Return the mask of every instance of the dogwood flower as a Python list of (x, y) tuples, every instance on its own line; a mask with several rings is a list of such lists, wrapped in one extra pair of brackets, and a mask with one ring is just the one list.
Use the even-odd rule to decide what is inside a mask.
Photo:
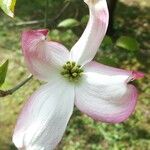
[(69, 52), (67, 48), (59, 43), (50, 41), (49, 42), (46, 38), (48, 30), (44, 29), (27, 31), (23, 32), (22, 39), (22, 47), (25, 60), (30, 71), (33, 75), (39, 79), (48, 82), (39, 88), (29, 99), (23, 109), (16, 126), (13, 137), (13, 141), (17, 148), (21, 150), (53, 150), (61, 140), (66, 128), (68, 122), (72, 114), (74, 105), (81, 111), (96, 120), (99, 121), (111, 123), (119, 123), (127, 119), (134, 110), (137, 98), (137, 91), (135, 87), (128, 83), (132, 80), (143, 77), (142, 73), (131, 71), (127, 71), (103, 65), (96, 62), (92, 61), (105, 35), (107, 29), (109, 17), (106, 0), (85, 0), (85, 1), (89, 7), (90, 15), (89, 21), (85, 30), (81, 37)]

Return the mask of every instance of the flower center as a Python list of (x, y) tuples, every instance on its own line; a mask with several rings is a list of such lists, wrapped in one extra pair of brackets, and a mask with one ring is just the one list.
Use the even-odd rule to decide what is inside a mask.
[(69, 61), (65, 63), (62, 68), (61, 75), (63, 76), (67, 79), (72, 82), (76, 82), (81, 78), (82, 74), (84, 71), (81, 67), (81, 66), (72, 61)]

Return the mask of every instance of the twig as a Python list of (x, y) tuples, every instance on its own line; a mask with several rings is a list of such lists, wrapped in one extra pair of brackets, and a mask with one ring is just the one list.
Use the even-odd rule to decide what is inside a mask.
[(23, 86), (30, 80), (32, 79), (33, 75), (30, 75), (29, 77), (16, 86), (9, 90), (4, 91), (0, 90), (0, 97), (4, 97), (10, 95), (11, 95)]
[[(47, 19), (46, 24), (46, 25), (43, 26), (45, 26), (48, 24), (50, 24), (59, 18), (63, 13), (69, 6), (71, 2), (70, 1), (65, 4), (65, 5), (55, 17), (51, 19)], [(33, 25), (37, 24), (41, 24), (44, 23), (45, 24), (45, 19), (41, 19), (43, 20), (39, 20), (27, 21), (19, 22), (14, 25), (16, 26), (20, 26), (31, 25), (35, 24)], [(45, 18), (47, 18), (46, 15)]]
[(65, 5), (60, 11), (58, 14), (59, 15), (55, 15), (57, 16), (52, 19), (54, 20), (58, 19), (69, 6), (71, 2), (72, 1), (68, 1)]
[(49, 4), (49, 0), (46, 0), (45, 5), (45, 10), (44, 23), (44, 27), (46, 28), (47, 27), (48, 19), (48, 10)]
[(35, 24), (44, 23), (44, 20), (33, 20), (31, 21), (25, 21), (16, 23), (15, 26), (20, 26), (31, 25)]

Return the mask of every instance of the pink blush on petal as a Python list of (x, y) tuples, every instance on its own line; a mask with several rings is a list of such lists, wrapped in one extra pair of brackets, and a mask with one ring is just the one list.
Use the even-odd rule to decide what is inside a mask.
[(36, 31), (39, 31), (37, 32), (44, 34), (42, 35), (47, 36), (48, 32), (49, 32), (48, 29), (40, 29)]
[(134, 71), (132, 72), (133, 78), (134, 79), (140, 79), (144, 77), (145, 76), (144, 73), (136, 71)]

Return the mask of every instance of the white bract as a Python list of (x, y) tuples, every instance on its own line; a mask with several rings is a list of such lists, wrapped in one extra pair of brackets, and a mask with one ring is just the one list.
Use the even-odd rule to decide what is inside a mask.
[(53, 150), (60, 141), (65, 131), (68, 122), (73, 111), (74, 103), (78, 109), (89, 116), (98, 121), (113, 123), (118, 123), (127, 119), (134, 110), (136, 104), (137, 96), (136, 88), (132, 85), (128, 84), (131, 80), (143, 77), (142, 73), (127, 71), (103, 65), (96, 62), (92, 61), (106, 33), (109, 17), (106, 0), (86, 0), (87, 5), (89, 6), (90, 14), (89, 21), (85, 30), (81, 37), (73, 47), (70, 52), (64, 46), (59, 43), (45, 40), (48, 32), (47, 29), (26, 31), (22, 33), (22, 47), (25, 60), (30, 71), (36, 78), (48, 82), (44, 85), (31, 96), (23, 109), (16, 126), (13, 137), (13, 141), (17, 148), (21, 150)]

